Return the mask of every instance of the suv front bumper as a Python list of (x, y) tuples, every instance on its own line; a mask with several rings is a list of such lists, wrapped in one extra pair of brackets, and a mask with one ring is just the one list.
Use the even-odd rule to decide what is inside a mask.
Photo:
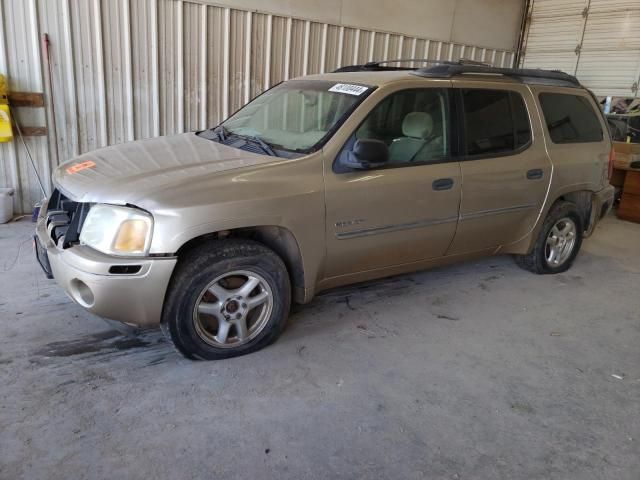
[[(77, 245), (66, 249), (58, 248), (48, 235), (44, 218), (39, 218), (34, 239), (37, 259), (49, 278), (53, 277), (71, 299), (91, 312), (100, 316), (130, 324), (144, 326), (159, 324), (166, 291), (177, 260), (175, 257), (165, 258), (145, 258), (115, 257), (103, 254), (89, 247)], [(111, 267), (126, 267), (130, 270), (136, 270), (139, 265), (139, 270), (132, 274), (118, 274), (110, 273)]]

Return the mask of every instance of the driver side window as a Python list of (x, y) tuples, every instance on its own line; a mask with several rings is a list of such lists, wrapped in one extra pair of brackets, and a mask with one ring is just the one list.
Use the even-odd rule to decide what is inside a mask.
[(446, 89), (433, 89), (410, 89), (394, 93), (384, 99), (372, 111), (355, 133), (355, 140), (372, 139), (383, 141), (389, 148), (389, 166), (411, 164), (436, 163), (447, 159), (449, 155), (448, 107), (449, 103)]

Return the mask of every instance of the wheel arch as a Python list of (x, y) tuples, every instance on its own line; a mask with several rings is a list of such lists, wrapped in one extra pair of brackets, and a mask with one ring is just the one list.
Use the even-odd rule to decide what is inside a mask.
[(181, 246), (176, 253), (179, 261), (190, 251), (202, 244), (217, 240), (223, 240), (229, 238), (253, 240), (274, 251), (283, 261), (288, 271), (292, 287), (293, 298), (296, 303), (305, 303), (305, 272), (301, 248), (294, 234), (287, 228), (276, 225), (258, 225), (217, 231), (204, 234), (191, 238)]
[(545, 213), (545, 217), (554, 205), (561, 201), (565, 201), (573, 203), (577, 208), (579, 214), (582, 221), (582, 227), (585, 234), (590, 233), (593, 222), (593, 192), (588, 190), (577, 190), (564, 193), (558, 196), (553, 202), (549, 204), (549, 207)]
[(584, 238), (588, 237), (591, 233), (596, 223), (594, 216), (596, 214), (593, 208), (593, 200), (594, 192), (587, 189), (581, 188), (558, 192), (552, 197), (546, 203), (534, 228), (526, 237), (510, 245), (505, 246), (499, 250), (500, 253), (517, 254), (528, 254), (534, 246), (543, 224), (549, 213), (558, 202), (567, 201), (575, 204), (583, 224)]

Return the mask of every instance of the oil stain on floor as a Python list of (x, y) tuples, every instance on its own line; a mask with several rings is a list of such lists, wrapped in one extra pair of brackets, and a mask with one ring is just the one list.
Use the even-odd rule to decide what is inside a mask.
[(140, 354), (145, 357), (153, 355), (150, 365), (161, 363), (168, 357), (175, 354), (160, 333), (156, 331), (145, 332), (135, 335), (125, 335), (117, 331), (104, 331), (95, 334), (79, 337), (66, 341), (51, 342), (32, 352), (32, 363), (44, 363), (47, 359), (60, 358), (79, 357), (88, 360), (99, 356), (102, 362), (107, 359), (106, 357), (114, 358), (130, 354)]

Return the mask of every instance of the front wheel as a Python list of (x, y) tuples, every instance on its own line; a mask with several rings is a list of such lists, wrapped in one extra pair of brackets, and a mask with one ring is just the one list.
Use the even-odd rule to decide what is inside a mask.
[(515, 259), (518, 265), (527, 270), (540, 274), (552, 274), (564, 272), (570, 268), (580, 249), (583, 237), (583, 227), (582, 220), (575, 205), (570, 202), (563, 201), (555, 204), (549, 212), (534, 246), (531, 252), (526, 255), (516, 255)]
[(161, 325), (163, 331), (180, 353), (188, 358), (208, 360), (226, 358), (246, 354), (260, 349), (274, 341), (284, 329), (290, 305), (290, 282), (285, 265), (274, 252), (256, 242), (236, 240), (223, 240), (202, 245), (187, 254), (181, 261), (169, 287)]

